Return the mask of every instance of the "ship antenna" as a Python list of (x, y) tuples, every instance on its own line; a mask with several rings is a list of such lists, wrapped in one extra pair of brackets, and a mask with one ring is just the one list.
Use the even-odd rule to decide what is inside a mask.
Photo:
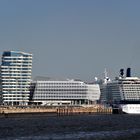
[(105, 67), (104, 76), (105, 80), (107, 77), (107, 71)]
[(111, 80), (109, 78), (107, 75), (107, 71), (105, 67), (104, 76), (104, 83), (106, 83)]

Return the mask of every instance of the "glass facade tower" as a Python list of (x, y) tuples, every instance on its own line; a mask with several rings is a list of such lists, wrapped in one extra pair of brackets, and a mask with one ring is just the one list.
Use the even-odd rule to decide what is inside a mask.
[(2, 104), (7, 105), (27, 105), (29, 101), (29, 96), (30, 90), (29, 92), (31, 79), (32, 67), (32, 54), (16, 51), (5, 51), (2, 56), (1, 73), (1, 94)]

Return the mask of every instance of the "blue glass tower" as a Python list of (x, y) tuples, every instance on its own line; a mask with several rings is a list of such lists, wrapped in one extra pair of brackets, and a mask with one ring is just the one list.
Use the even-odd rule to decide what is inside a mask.
[(16, 51), (5, 51), (2, 56), (1, 73), (1, 95), (2, 103), (6, 105), (27, 105), (29, 101), (29, 95), (30, 91), (29, 91), (31, 79), (32, 67), (32, 54)]

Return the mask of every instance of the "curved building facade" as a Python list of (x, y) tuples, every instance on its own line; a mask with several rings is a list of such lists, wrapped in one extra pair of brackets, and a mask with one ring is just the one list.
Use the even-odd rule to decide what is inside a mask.
[(49, 105), (56, 105), (69, 104), (73, 105), (90, 104), (95, 103), (98, 99), (99, 101), (100, 93), (99, 84), (87, 84), (81, 81), (67, 80), (48, 80), (44, 81), (38, 80), (33, 82), (32, 83), (32, 102), (40, 104)]
[(23, 52), (15, 51), (5, 51), (2, 56), (1, 73), (1, 81), (2, 103), (6, 105), (27, 105), (29, 101), (29, 96), (30, 90), (29, 92), (31, 79), (32, 67), (32, 54), (27, 53)]

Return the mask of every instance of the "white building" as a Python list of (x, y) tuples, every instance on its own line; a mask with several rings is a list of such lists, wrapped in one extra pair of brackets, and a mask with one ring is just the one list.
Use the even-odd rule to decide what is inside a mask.
[(31, 79), (32, 67), (32, 54), (16, 51), (5, 51), (2, 56), (1, 73), (1, 89), (2, 103), (6, 105), (27, 105), (29, 101), (29, 95), (30, 91), (29, 91)]
[(61, 105), (65, 104), (74, 105), (91, 104), (96, 103), (97, 99), (98, 101), (100, 96), (100, 92), (99, 85), (97, 84), (87, 84), (81, 81), (69, 80), (54, 80), (48, 79), (50, 80), (37, 80), (33, 82), (32, 83), (32, 94), (31, 100), (33, 103), (45, 105)]

